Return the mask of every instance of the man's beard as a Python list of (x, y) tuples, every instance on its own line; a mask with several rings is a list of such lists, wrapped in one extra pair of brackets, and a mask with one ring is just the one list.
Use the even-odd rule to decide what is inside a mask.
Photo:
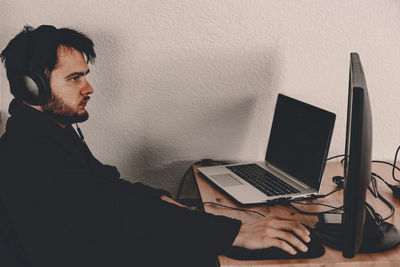
[[(53, 94), (52, 95), (48, 103), (42, 106), (43, 110), (51, 115), (56, 121), (61, 123), (65, 125), (74, 123), (78, 122), (82, 122), (86, 121), (89, 117), (88, 111), (84, 110), (85, 113), (81, 115), (77, 115), (75, 109), (72, 107), (68, 105), (59, 97)], [(90, 97), (86, 96), (83, 101), (86, 101), (90, 99)]]

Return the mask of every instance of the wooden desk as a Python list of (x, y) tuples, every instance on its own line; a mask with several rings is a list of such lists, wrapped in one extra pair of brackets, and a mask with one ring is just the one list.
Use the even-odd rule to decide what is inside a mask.
[[(282, 266), (357, 266), (400, 266), (400, 246), (388, 252), (368, 254), (358, 254), (355, 258), (349, 259), (343, 257), (341, 252), (325, 246), (326, 250), (325, 255), (319, 258), (314, 259), (282, 260), (242, 261), (231, 259), (223, 255), (219, 256), (219, 260), (221, 267), (232, 266), (273, 266), (277, 265)], [(196, 179), (203, 202), (210, 201), (234, 207), (239, 207), (233, 202), (209, 183), (199, 176), (195, 166), (194, 169)], [(265, 215), (272, 214), (276, 214), (294, 218), (303, 223), (312, 226), (316, 223), (318, 217), (296, 214), (293, 209), (283, 206), (278, 205), (274, 206), (260, 206), (250, 207), (249, 209), (255, 210)], [(232, 210), (216, 206), (209, 205), (205, 205), (205, 210), (210, 213), (226, 216), (239, 219), (245, 223), (263, 218), (260, 215)], [(327, 193), (335, 189), (335, 185), (332, 181), (332, 177), (338, 175), (343, 176), (343, 169), (341, 163), (328, 163), (323, 177), (321, 194)], [(400, 201), (392, 196), (391, 190), (378, 179), (378, 188), (380, 193), (386, 198), (393, 203), (396, 208), (396, 213), (387, 221), (400, 228)], [(372, 170), (391, 184), (395, 183), (391, 177), (391, 167), (387, 165), (375, 163), (372, 166)], [(367, 196), (367, 202), (373, 206), (375, 210), (385, 217), (390, 214), (390, 209), (385, 206), (379, 199), (375, 199), (368, 191)], [(343, 191), (340, 191), (324, 199), (308, 201), (329, 204), (335, 206), (339, 206), (343, 204)], [(323, 211), (324, 207), (313, 207), (301, 205), (297, 205), (300, 209), (312, 211)]]

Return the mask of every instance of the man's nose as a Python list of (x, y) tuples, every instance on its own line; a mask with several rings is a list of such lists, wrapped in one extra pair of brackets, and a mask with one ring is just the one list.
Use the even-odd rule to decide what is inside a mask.
[(83, 88), (82, 89), (82, 94), (84, 95), (88, 94), (92, 94), (94, 91), (93, 87), (91, 85), (87, 80)]

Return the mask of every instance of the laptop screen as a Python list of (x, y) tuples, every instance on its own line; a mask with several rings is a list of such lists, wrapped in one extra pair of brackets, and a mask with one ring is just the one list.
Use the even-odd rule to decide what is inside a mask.
[(283, 95), (279, 93), (276, 105), (266, 156), (266, 161), (315, 189), (319, 190), (329, 148), (335, 120), (335, 114), (305, 103)]

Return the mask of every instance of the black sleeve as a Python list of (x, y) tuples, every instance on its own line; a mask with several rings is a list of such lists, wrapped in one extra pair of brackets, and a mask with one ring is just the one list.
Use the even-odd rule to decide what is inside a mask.
[[(120, 174), (115, 166), (107, 165), (103, 164), (99, 161), (91, 154), (89, 164), (94, 174), (100, 176), (104, 176), (105, 178), (109, 178), (120, 179)], [(127, 182), (126, 185), (130, 187), (133, 192), (140, 194), (142, 194), (159, 198), (163, 195), (170, 197), (172, 197), (168, 191), (161, 189), (157, 189), (143, 184), (139, 182), (133, 183)]]
[[(126, 184), (132, 191), (138, 194), (140, 194), (154, 197), (159, 198), (163, 195), (170, 197), (172, 197), (170, 193), (167, 191), (163, 189), (159, 189), (148, 186), (140, 182), (131, 183), (131, 182), (121, 179), (121, 182)], [(94, 173), (98, 174), (98, 176), (112, 177), (116, 179), (120, 179), (120, 174), (116, 167), (114, 166), (108, 165), (104, 165), (96, 159), (94, 158), (91, 160), (96, 162), (94, 164), (93, 161), (91, 165), (96, 169)]]
[(127, 186), (129, 186), (132, 191), (136, 193), (149, 195), (154, 197), (159, 198), (164, 195), (169, 197), (172, 198), (172, 195), (166, 190), (162, 189), (158, 189), (142, 184), (144, 183), (139, 182), (131, 183), (127, 181), (125, 181)]

